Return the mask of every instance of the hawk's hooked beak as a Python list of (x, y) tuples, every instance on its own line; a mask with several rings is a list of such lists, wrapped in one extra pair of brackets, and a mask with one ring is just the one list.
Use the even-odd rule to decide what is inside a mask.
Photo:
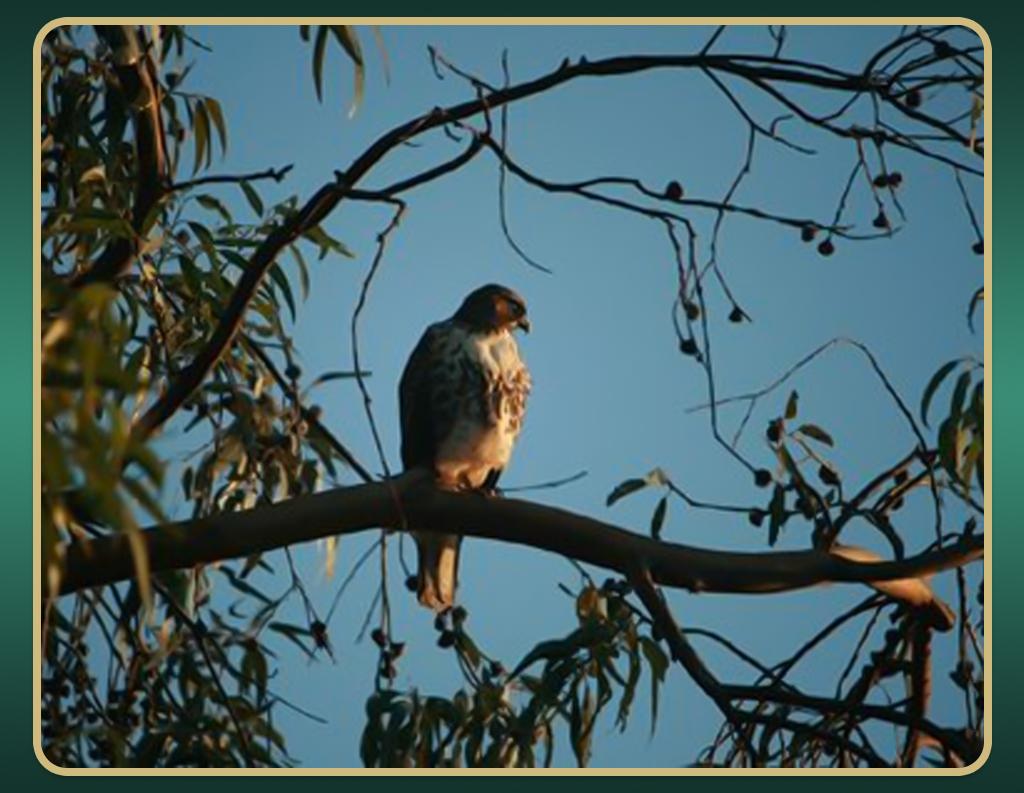
[(529, 333), (531, 330), (531, 325), (530, 321), (526, 315), (522, 315), (516, 324), (520, 328), (526, 333)]

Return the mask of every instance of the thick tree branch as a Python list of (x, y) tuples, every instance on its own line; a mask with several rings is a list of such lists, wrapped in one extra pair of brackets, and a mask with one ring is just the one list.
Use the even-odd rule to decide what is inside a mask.
[[(324, 537), (403, 525), (395, 494), (408, 525), (419, 531), (451, 532), (531, 546), (626, 575), (646, 566), (656, 584), (701, 592), (757, 594), (790, 591), (820, 584), (845, 582), (868, 584), (918, 609), (936, 629), (947, 630), (953, 626), (951, 614), (921, 577), (983, 558), (984, 538), (973, 534), (945, 547), (897, 561), (862, 561), (873, 558), (866, 550), (835, 547), (830, 554), (815, 550), (764, 553), (716, 551), (657, 541), (592, 518), (522, 500), (489, 498), (438, 491), (420, 470), (390, 480), (324, 492), (244, 512), (224, 514), (151, 528), (142, 532), (153, 572), (176, 569), (264, 552)], [(67, 545), (60, 594), (126, 580), (135, 573), (127, 536), (119, 535)]]

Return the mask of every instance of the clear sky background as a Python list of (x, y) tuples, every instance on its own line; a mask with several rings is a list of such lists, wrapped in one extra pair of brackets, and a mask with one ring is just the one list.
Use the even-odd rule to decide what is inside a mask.
[[(484, 153), (466, 169), (408, 195), (409, 211), (390, 244), (360, 324), (361, 355), (390, 466), (399, 468), (396, 385), (406, 358), (427, 324), (449, 316), (469, 290), (493, 280), (516, 288), (527, 300), (535, 331), (520, 343), (535, 380), (526, 426), (503, 484), (512, 488), (588, 472), (582, 481), (528, 497), (646, 533), (659, 492), (641, 492), (607, 509), (604, 498), (617, 483), (660, 466), (693, 497), (706, 501), (763, 507), (769, 497), (712, 437), (707, 413), (686, 411), (708, 400), (703, 370), (678, 352), (670, 314), (677, 284), (671, 248), (659, 223), (508, 181), (508, 218), (517, 242), (555, 275), (527, 267), (506, 242), (499, 223), (496, 161)], [(733, 294), (754, 323), (728, 323), (729, 303), (715, 286), (707, 289), (718, 395), (735, 395), (764, 387), (817, 346), (840, 335), (868, 344), (905, 400), (915, 408), (931, 373), (954, 356), (983, 353), (983, 338), (970, 333), (964, 320), (968, 299), (982, 281), (982, 262), (954, 179), (933, 164), (890, 151), (890, 167), (904, 173), (900, 196), (908, 221), (894, 238), (860, 243), (836, 240), (836, 254), (824, 259), (791, 228), (743, 217), (727, 217), (719, 243), (719, 259)], [(309, 48), (294, 27), (207, 27), (192, 29), (213, 51), (198, 58), (187, 86), (220, 99), (229, 125), (229, 151), (213, 173), (239, 173), (295, 164), (284, 185), (263, 184), (266, 203), (295, 193), (303, 201), (384, 131), (433, 107), (472, 98), (468, 85), (451, 75), (438, 81), (426, 53), (430, 44), (459, 66), (499, 85), (506, 48), (513, 82), (555, 69), (564, 57), (699, 51), (712, 27), (385, 27), (382, 32), (391, 67), (387, 83), (368, 28), (361, 33), (369, 67), (365, 101), (351, 119), (352, 70), (338, 50), (328, 52), (323, 104), (314, 95)], [(748, 128), (723, 95), (700, 73), (663, 71), (601, 80), (580, 80), (511, 108), (510, 152), (519, 163), (547, 179), (569, 181), (601, 176), (634, 176), (655, 190), (676, 179), (691, 197), (721, 199), (743, 161)], [(311, 663), (282, 641), (274, 687), (293, 702), (329, 720), (322, 726), (282, 708), (275, 718), (294, 756), (308, 767), (359, 765), (358, 744), (377, 653), (371, 641), (355, 642), (379, 579), (373, 563), (350, 586), (329, 626), (337, 660)], [(460, 599), (469, 609), (471, 633), (486, 651), (512, 665), (538, 641), (566, 634), (576, 625), (572, 603), (556, 585), (578, 585), (578, 574), (566, 560), (539, 551), (470, 539), (463, 545)], [(838, 444), (831, 456), (846, 481), (855, 485), (908, 451), (914, 438), (862, 355), (838, 347), (793, 378), (803, 418), (828, 428)], [(358, 256), (314, 262), (312, 292), (294, 329), (306, 376), (351, 367), (349, 320), (389, 210), (345, 203), (325, 225)], [(672, 604), (683, 625), (718, 630), (768, 664), (783, 659), (866, 590), (844, 586), (787, 595), (734, 597), (672, 593)], [(786, 215), (830, 221), (856, 155), (853, 143), (832, 141), (789, 122), (780, 129), (819, 153), (811, 158), (761, 139), (753, 171), (734, 200)], [(680, 669), (670, 671), (656, 733), (650, 738), (646, 682), (626, 733), (618, 734), (611, 711), (595, 730), (593, 765), (650, 767), (688, 764), (714, 735), (721, 717)], [(391, 560), (395, 638), (409, 642), (396, 686), (451, 696), (461, 681), (453, 655), (436, 647), (432, 618), (403, 588), (397, 560)], [(674, 500), (663, 533), (666, 540), (725, 550), (767, 550), (766, 533), (743, 519), (689, 509)], [(792, 27), (787, 55), (856, 69), (897, 27)], [(381, 470), (354, 381), (334, 381), (317, 392), (326, 424), (373, 470)], [(340, 540), (335, 578), (326, 578), (324, 546), (310, 545), (297, 552), (313, 598), (323, 614), (353, 562), (377, 538), (371, 533)], [(456, 154), (461, 148), (440, 133), (385, 160), (364, 187), (382, 186)], [(789, 388), (763, 399), (739, 447), (757, 466), (774, 467), (762, 430), (783, 409)], [(799, 682), (812, 692), (829, 694), (858, 630), (807, 663)], [(910, 553), (925, 546), (933, 536), (926, 496), (897, 516)], [(772, 52), (766, 28), (734, 28), (722, 35), (716, 51)], [(705, 641), (694, 644), (721, 677), (747, 683), (751, 674)], [(875, 209), (861, 178), (845, 218), (869, 232)], [(935, 700), (932, 715), (940, 723), (962, 720), (961, 699)], [(808, 547), (804, 525), (791, 521), (779, 547)], [(702, 247), (709, 241), (715, 214), (692, 211)], [(278, 576), (258, 579), (271, 591), (288, 586), (283, 556), (275, 554)], [(953, 668), (949, 650), (938, 642), (935, 680)], [(766, 124), (780, 112), (758, 97), (749, 104)], [(237, 189), (221, 194), (242, 218), (251, 216)], [(721, 411), (723, 433), (732, 437), (741, 409)], [(846, 539), (886, 552), (871, 533), (854, 531)], [(558, 764), (573, 764), (564, 734), (556, 737)], [(981, 183), (967, 182), (977, 212), (981, 213)], [(171, 426), (167, 443), (191, 448)]]

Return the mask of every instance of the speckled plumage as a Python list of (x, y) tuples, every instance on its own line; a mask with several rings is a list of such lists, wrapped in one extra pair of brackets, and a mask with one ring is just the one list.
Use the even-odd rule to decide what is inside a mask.
[[(440, 485), (454, 490), (493, 489), (507, 464), (521, 429), (531, 380), (511, 331), (518, 327), (529, 330), (522, 298), (504, 287), (490, 285), (474, 291), (451, 318), (429, 326), (412, 353), (401, 378), (399, 387), (403, 468), (431, 467)], [(423, 533), (415, 536), (419, 554), (418, 592), (420, 602), (438, 612), (452, 606), (456, 587), (460, 536)], [(511, 313), (502, 314), (504, 305)]]

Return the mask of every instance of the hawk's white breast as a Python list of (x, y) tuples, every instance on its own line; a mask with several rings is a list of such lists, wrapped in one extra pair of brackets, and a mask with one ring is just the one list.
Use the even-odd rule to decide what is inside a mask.
[(476, 393), (462, 395), (475, 409), (461, 411), (450, 432), (440, 443), (435, 464), (439, 473), (447, 480), (472, 487), (480, 487), (492, 469), (502, 469), (508, 464), (515, 441), (520, 431), (530, 379), (513, 336), (507, 331), (494, 334), (476, 334), (459, 329), (451, 340), (454, 356), (482, 375), (473, 387)]

